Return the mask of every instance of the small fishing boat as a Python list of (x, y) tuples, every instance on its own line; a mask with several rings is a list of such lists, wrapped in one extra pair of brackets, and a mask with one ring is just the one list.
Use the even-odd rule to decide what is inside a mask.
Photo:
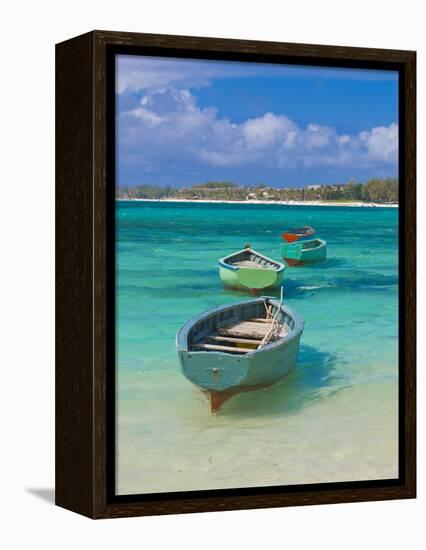
[(318, 239), (310, 239), (299, 242), (287, 243), (282, 244), (281, 251), (283, 257), (287, 264), (291, 266), (304, 264), (322, 261), (326, 259), (327, 249), (327, 244), (325, 240), (317, 238)]
[(309, 238), (315, 234), (315, 230), (310, 226), (304, 226), (302, 227), (289, 229), (282, 234), (282, 239), (287, 242), (291, 243), (296, 241)]
[(223, 258), (219, 260), (219, 271), (221, 280), (226, 287), (236, 289), (249, 291), (255, 293), (259, 291), (278, 287), (282, 285), (284, 274), (285, 264), (273, 260), (248, 247)]
[(295, 367), (304, 322), (301, 317), (277, 299), (266, 297), (260, 297), (249, 301), (224, 306), (206, 311), (184, 324), (177, 334), (176, 341), (181, 370), (185, 377), (202, 390), (210, 400), (212, 414), (216, 412), (222, 403), (234, 395), (272, 385), (287, 375)]

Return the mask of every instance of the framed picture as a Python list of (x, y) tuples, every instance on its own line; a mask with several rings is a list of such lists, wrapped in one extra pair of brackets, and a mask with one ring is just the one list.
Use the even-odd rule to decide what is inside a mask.
[(409, 498), (415, 498), (415, 276), (416, 87), (415, 52), (96, 31), (56, 45), (57, 340), (56, 371), (56, 504), (95, 518)]

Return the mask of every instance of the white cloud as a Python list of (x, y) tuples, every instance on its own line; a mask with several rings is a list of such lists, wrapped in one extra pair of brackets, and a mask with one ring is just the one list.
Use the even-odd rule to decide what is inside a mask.
[(264, 116), (253, 119), (249, 119), (241, 125), (242, 132), (248, 149), (264, 149), (269, 147), (278, 142), (287, 143), (292, 141), (292, 136), (297, 129), (296, 126), (291, 120), (284, 116), (277, 116), (271, 113), (266, 113)]
[(179, 59), (120, 55), (117, 59), (116, 84), (116, 90), (119, 95), (126, 91), (135, 92), (161, 89), (166, 87), (177, 86), (187, 88), (209, 86), (212, 80), (218, 78), (233, 78), (245, 76), (256, 76), (259, 72), (254, 65), (248, 65), (222, 62)]
[(269, 167), (281, 168), (290, 167), (339, 167), (354, 168), (396, 164), (398, 155), (398, 124), (369, 129), (356, 135), (338, 134), (335, 128), (311, 123), (303, 129), (287, 117), (270, 113), (238, 123), (233, 122), (227, 118), (220, 118), (215, 108), (200, 108), (190, 90), (164, 87), (150, 91), (143, 96), (137, 108), (121, 114), (119, 121), (119, 137), (120, 157), (145, 168), (156, 163), (187, 161), (191, 163), (221, 167), (242, 166), (257, 163)]
[(304, 134), (304, 140), (305, 144), (308, 149), (322, 149), (326, 148), (332, 144), (336, 140), (337, 136), (335, 129), (330, 127), (318, 125), (319, 124), (309, 124)]
[(142, 120), (147, 123), (148, 126), (152, 127), (156, 126), (165, 120), (165, 118), (160, 116), (149, 110), (142, 107), (140, 107), (133, 110), (132, 113), (133, 116)]
[(360, 133), (359, 138), (365, 145), (371, 158), (379, 161), (392, 162), (397, 158), (398, 148), (398, 125), (394, 123), (387, 127), (378, 127), (371, 130)]

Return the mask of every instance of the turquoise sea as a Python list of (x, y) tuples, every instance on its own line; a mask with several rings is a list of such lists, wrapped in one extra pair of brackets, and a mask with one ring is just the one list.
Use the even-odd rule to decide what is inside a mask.
[[(116, 339), (117, 396), (117, 493), (122, 494), (387, 478), (397, 477), (398, 249), (398, 208), (337, 207), (116, 201), (117, 238)], [(175, 344), (175, 333), (184, 322), (208, 308), (250, 298), (243, 293), (223, 289), (218, 273), (217, 259), (250, 244), (254, 249), (278, 260), (282, 231), (290, 226), (308, 225), (315, 227), (317, 236), (328, 241), (328, 261), (303, 267), (286, 267), (284, 283), (284, 300), (306, 320), (297, 366), (286, 380), (270, 388), (236, 396), (225, 403), (216, 416), (211, 416), (206, 398), (180, 373)]]

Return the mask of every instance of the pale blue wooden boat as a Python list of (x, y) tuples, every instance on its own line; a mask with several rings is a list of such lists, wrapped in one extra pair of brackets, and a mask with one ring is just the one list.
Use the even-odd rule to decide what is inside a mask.
[(272, 385), (287, 375), (295, 366), (304, 322), (299, 315), (276, 299), (267, 297), (219, 307), (206, 311), (185, 323), (177, 333), (176, 341), (181, 370), (185, 377), (202, 390), (210, 399), (211, 411), (215, 412), (223, 402), (238, 393)]

